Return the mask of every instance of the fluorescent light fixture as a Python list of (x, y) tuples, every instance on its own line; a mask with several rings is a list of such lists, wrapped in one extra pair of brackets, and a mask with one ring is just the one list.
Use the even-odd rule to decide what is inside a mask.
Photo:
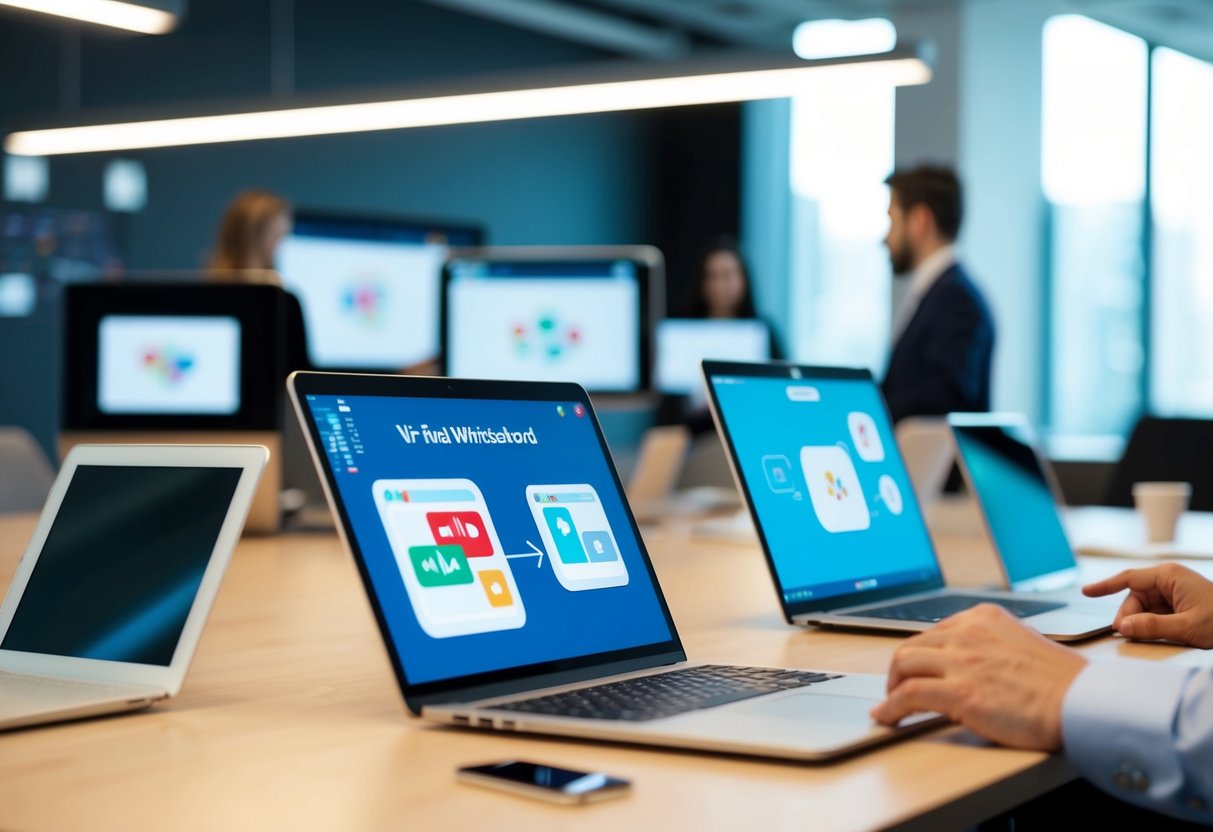
[(857, 20), (830, 19), (807, 21), (798, 25), (793, 34), (793, 50), (800, 57), (806, 59), (822, 59), (882, 53), (894, 50), (897, 38), (896, 28), (890, 20), (883, 18), (869, 18)]
[(601, 76), (587, 81), (550, 86), (532, 86), (351, 104), (335, 104), (205, 116), (167, 118), (17, 132), (6, 137), (4, 150), (13, 155), (50, 155), (97, 152), (449, 125), (792, 97), (810, 85), (865, 79), (896, 85), (922, 84), (930, 80), (931, 68), (914, 49), (901, 49), (871, 58), (805, 62), (793, 56), (747, 56), (651, 67), (648, 77), (602, 80)]
[(164, 34), (172, 30), (177, 22), (177, 16), (169, 11), (117, 0), (0, 0), (0, 6), (4, 6), (147, 34)]

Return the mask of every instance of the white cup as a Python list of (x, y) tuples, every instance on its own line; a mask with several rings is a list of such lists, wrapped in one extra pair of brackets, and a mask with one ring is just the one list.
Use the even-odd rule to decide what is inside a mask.
[(1137, 510), (1142, 518), (1146, 529), (1147, 541), (1153, 543), (1166, 542), (1174, 540), (1178, 520), (1187, 509), (1191, 495), (1191, 484), (1184, 482), (1140, 482), (1134, 484), (1132, 491)]

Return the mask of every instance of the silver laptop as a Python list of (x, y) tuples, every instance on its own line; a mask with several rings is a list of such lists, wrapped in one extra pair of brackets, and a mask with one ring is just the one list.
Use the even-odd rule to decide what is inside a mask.
[(1018, 592), (1035, 592), (1042, 596), (1105, 606), (1114, 614), (1120, 599), (1087, 600), (1079, 588), (1080, 570), (1061, 518), (1061, 492), (1051, 465), (1042, 452), (1037, 438), (1025, 415), (1014, 413), (954, 413), (947, 417), (962, 473), (978, 507), (1003, 572), (1004, 583)]
[[(885, 676), (812, 670), (690, 664), (686, 656), (585, 391), (576, 384), (296, 373), (287, 382), (345, 541), (355, 557), (408, 709), (428, 719), (457, 726), (581, 737), (818, 761), (877, 744), (933, 723), (931, 718), (890, 730), (873, 724), (868, 711), (885, 694)], [(705, 587), (726, 599), (729, 587)]]
[(65, 460), (0, 611), (0, 729), (142, 708), (178, 693), (229, 559), (241, 533), (268, 452), (260, 446), (80, 446), (74, 447)]
[[(787, 621), (800, 624), (910, 632), (924, 630), (951, 614), (984, 602), (999, 604), (1055, 640), (1078, 640), (1109, 631), (1114, 610), (1103, 602), (1069, 603), (1062, 599), (996, 589), (974, 591), (945, 589), (942, 572), (897, 446), (883, 397), (868, 370), (806, 367), (772, 362), (757, 364), (704, 361), (703, 366), (713, 412), (740, 488), (749, 506)], [(1017, 590), (1044, 576), (1034, 564), (1007, 566), (1008, 573), (1020, 576), (1009, 588)]]

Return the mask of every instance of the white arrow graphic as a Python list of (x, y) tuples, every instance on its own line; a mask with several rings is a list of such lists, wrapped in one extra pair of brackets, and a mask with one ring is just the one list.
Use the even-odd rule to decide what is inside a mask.
[(529, 558), (538, 557), (537, 568), (541, 568), (545, 552), (534, 545), (529, 539), (526, 543), (534, 551), (525, 553), (513, 554), (508, 554), (504, 556), (508, 559)]

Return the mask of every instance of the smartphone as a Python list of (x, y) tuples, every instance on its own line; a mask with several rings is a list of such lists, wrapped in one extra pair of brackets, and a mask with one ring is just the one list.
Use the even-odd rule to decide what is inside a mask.
[(631, 787), (630, 781), (599, 773), (578, 771), (522, 761), (505, 761), (482, 765), (458, 768), (457, 779), (464, 782), (495, 788), (521, 795), (567, 804), (595, 802), (627, 794)]

